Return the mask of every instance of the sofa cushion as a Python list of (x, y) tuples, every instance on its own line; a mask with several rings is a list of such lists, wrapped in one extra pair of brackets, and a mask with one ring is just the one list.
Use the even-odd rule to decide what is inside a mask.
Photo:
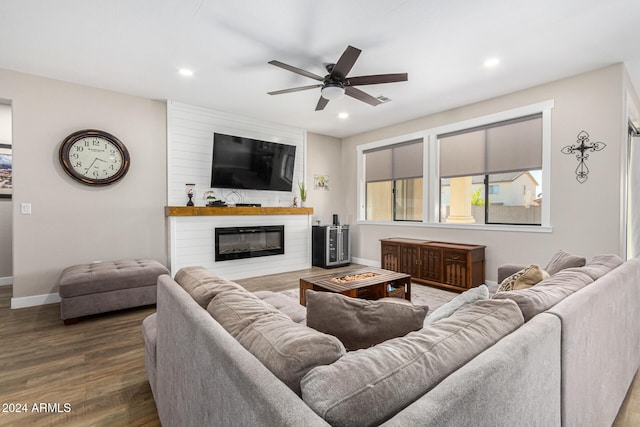
[(204, 267), (198, 266), (191, 266), (180, 269), (176, 274), (174, 280), (184, 288), (199, 305), (206, 309), (210, 301), (220, 292), (233, 289), (244, 289), (240, 285), (221, 278), (214, 274), (209, 270)]
[(217, 322), (235, 338), (247, 327), (266, 314), (273, 314), (291, 320), (289, 317), (282, 313), (274, 307), (244, 289), (230, 289), (218, 293), (211, 301), (207, 307), (207, 310)]
[(625, 262), (618, 256), (613, 254), (605, 254), (603, 255), (598, 255), (592, 258), (585, 266), (580, 268), (580, 270), (590, 276), (595, 281), (617, 267)]
[(302, 380), (302, 398), (314, 411), (332, 425), (347, 426), (379, 425), (413, 402), (474, 357), (523, 324), (522, 316), (514, 301), (483, 300), (466, 306), (449, 317), (420, 330), (401, 337), (389, 340), (370, 348), (348, 353), (333, 364), (312, 369)]
[(450, 316), (462, 307), (480, 300), (485, 300), (489, 298), (489, 293), (488, 288), (485, 284), (472, 288), (458, 295), (448, 302), (438, 308), (427, 316), (424, 322), (424, 326), (425, 326)]
[(374, 301), (350, 297), (335, 293), (306, 290), (307, 325), (317, 330), (337, 337), (344, 345), (347, 350), (355, 350), (369, 347), (392, 338), (403, 336), (410, 332), (421, 329), (429, 306), (417, 306), (395, 302), (394, 300)]
[(294, 322), (286, 315), (247, 291), (229, 290), (220, 293), (212, 299), (206, 310), (242, 345), (278, 378), (295, 392), (300, 395), (300, 380), (309, 370), (317, 366), (333, 363), (347, 352), (341, 342), (336, 338)]
[(300, 305), (298, 300), (280, 293), (269, 291), (257, 291), (253, 293), (259, 298), (288, 316), (296, 323), (306, 323), (306, 309), (304, 306)]
[(579, 267), (584, 266), (586, 262), (585, 258), (574, 255), (562, 250), (558, 250), (552, 257), (548, 264), (544, 269), (551, 276), (566, 268)]
[(582, 271), (581, 268), (567, 268), (552, 276), (527, 289), (499, 292), (493, 295), (492, 299), (510, 299), (516, 302), (521, 310), (526, 322), (536, 315), (550, 308), (568, 296), (592, 282), (594, 280)]
[(505, 279), (500, 285), (497, 292), (525, 289), (530, 287), (549, 277), (548, 273), (540, 268), (537, 264), (533, 264), (513, 274)]

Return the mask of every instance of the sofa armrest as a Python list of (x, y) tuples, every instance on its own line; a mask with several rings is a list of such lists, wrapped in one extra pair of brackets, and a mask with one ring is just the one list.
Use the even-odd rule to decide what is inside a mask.
[(515, 273), (527, 267), (523, 265), (513, 264), (505, 264), (500, 266), (499, 266), (497, 271), (498, 275), (497, 281), (498, 285), (505, 279)]

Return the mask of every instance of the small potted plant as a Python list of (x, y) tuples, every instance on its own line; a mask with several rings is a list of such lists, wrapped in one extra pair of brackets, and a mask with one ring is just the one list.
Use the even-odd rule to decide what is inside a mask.
[(307, 196), (307, 190), (304, 182), (298, 182), (298, 184), (300, 195), (301, 203), (301, 207), (304, 207), (306, 202)]

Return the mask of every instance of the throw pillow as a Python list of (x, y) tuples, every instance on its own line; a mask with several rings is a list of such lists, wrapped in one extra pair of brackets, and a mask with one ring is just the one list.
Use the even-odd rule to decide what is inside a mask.
[(307, 310), (307, 326), (336, 337), (342, 342), (347, 350), (355, 350), (367, 348), (392, 338), (403, 336), (410, 332), (421, 329), (429, 306), (417, 306), (388, 301), (373, 301), (349, 297), (336, 293), (307, 290), (306, 294)]
[(554, 254), (544, 270), (548, 272), (548, 274), (552, 276), (562, 270), (567, 268), (576, 267), (580, 267), (584, 266), (586, 262), (586, 258), (577, 256), (569, 253), (562, 250), (559, 250)]
[[(411, 404), (469, 361), (524, 324), (518, 306), (512, 301), (484, 300), (466, 306), (450, 317), (423, 329), (385, 342), (370, 348), (348, 353), (330, 365), (316, 367), (304, 376), (301, 382), (302, 398), (307, 405), (332, 426), (367, 426), (380, 425)], [(419, 424), (418, 420), (414, 420), (414, 424)], [(394, 424), (402, 425), (402, 421)]]
[(443, 305), (427, 316), (424, 322), (425, 326), (450, 316), (462, 307), (480, 300), (485, 300), (489, 298), (489, 294), (488, 287), (484, 284), (468, 290), (458, 295), (454, 299)]
[(497, 291), (498, 292), (526, 289), (536, 284), (549, 277), (548, 273), (535, 264), (533, 264), (521, 270), (506, 278), (500, 285)]

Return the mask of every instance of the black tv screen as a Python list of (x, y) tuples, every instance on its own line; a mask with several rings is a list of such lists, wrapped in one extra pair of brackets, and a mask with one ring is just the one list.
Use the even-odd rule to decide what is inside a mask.
[(296, 147), (291, 145), (258, 140), (222, 134), (214, 133), (211, 181), (211, 188), (245, 189), (281, 191), (292, 191), (292, 186)]

